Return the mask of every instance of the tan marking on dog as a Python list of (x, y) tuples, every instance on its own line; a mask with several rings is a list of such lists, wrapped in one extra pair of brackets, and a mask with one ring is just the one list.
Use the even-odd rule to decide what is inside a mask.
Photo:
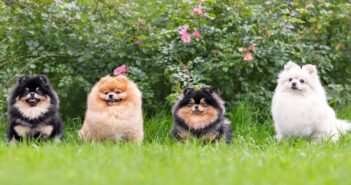
[(218, 112), (215, 108), (211, 106), (207, 106), (206, 108), (200, 108), (201, 110), (201, 112), (195, 113), (192, 106), (191, 107), (187, 106), (189, 107), (184, 107), (179, 109), (177, 115), (182, 118), (189, 127), (195, 129), (199, 129), (204, 128), (214, 122), (218, 117)]
[(19, 125), (18, 125), (14, 127), (14, 129), (18, 135), (23, 137), (27, 135), (31, 132), (31, 129), (28, 127), (23, 126)]
[(202, 138), (205, 142), (206, 141), (210, 142), (215, 140), (219, 134), (219, 132), (217, 131), (212, 131), (210, 132), (205, 134)]
[(41, 133), (42, 134), (49, 136), (51, 135), (53, 130), (53, 126), (51, 125), (43, 125), (45, 126), (40, 126), (36, 128), (35, 127), (35, 131), (37, 131)]
[(40, 102), (36, 105), (37, 106), (32, 107), (26, 102), (24, 98), (18, 99), (17, 98), (15, 105), (13, 106), (17, 107), (21, 114), (30, 119), (34, 119), (37, 118), (43, 114), (47, 112), (51, 104), (50, 103), (50, 97), (46, 97), (48, 98), (41, 98)]
[(18, 125), (14, 127), (14, 129), (18, 135), (23, 137), (30, 136), (36, 133), (39, 133), (43, 135), (44, 136), (50, 136), (53, 130), (53, 126), (51, 125), (47, 125), (39, 126), (35, 128), (30, 128), (26, 126), (20, 125)]
[(182, 141), (187, 140), (193, 138), (193, 135), (187, 130), (181, 129), (180, 132), (177, 133), (180, 138)]

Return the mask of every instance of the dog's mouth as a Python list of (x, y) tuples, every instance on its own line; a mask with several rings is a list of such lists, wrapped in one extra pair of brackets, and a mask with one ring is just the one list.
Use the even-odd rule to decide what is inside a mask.
[(196, 115), (203, 114), (204, 112), (205, 111), (197, 110), (193, 110), (192, 113)]
[(32, 107), (36, 106), (40, 101), (40, 99), (34, 97), (30, 97), (32, 98), (29, 98), (25, 100), (27, 104), (31, 106)]
[(303, 91), (300, 89), (296, 86), (291, 86), (290, 88), (295, 91)]
[(296, 87), (291, 87), (290, 89), (295, 92), (298, 93), (302, 93), (302, 90)]
[(118, 99), (110, 98), (105, 101), (109, 104), (113, 104), (118, 103), (122, 101), (122, 99)]

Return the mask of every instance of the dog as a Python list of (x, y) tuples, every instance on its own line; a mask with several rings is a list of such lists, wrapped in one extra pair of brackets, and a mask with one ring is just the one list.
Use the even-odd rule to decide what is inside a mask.
[(227, 143), (231, 143), (233, 135), (230, 121), (225, 117), (225, 102), (215, 93), (210, 88), (206, 87), (201, 88), (200, 90), (196, 90), (192, 87), (184, 90), (177, 103), (173, 106), (172, 110), (173, 118), (173, 127), (171, 131), (172, 136), (179, 141), (185, 141), (191, 138), (199, 139), (206, 142), (216, 142), (222, 139)]
[(64, 123), (59, 114), (59, 99), (56, 92), (55, 92), (50, 84), (49, 79), (44, 75), (32, 76), (34, 77), (24, 76), (20, 78), (8, 97), (8, 118), (7, 137), (10, 142), (21, 141), (24, 139), (30, 139), (41, 140), (54, 138), (58, 141), (61, 141), (63, 137), (63, 133)]
[(100, 79), (95, 85), (88, 96), (86, 114), (82, 129), (79, 132), (80, 138), (86, 141), (99, 142), (103, 142), (107, 140), (112, 142), (121, 141), (129, 141), (134, 143), (141, 144), (144, 136), (143, 128), (142, 105), (142, 94), (136, 84), (123, 75), (119, 75), (114, 77), (106, 76)]
[(326, 93), (321, 83), (316, 66), (312, 65), (305, 65), (301, 67), (293, 62), (289, 61), (284, 67), (284, 70), (279, 74), (278, 83), (272, 99), (272, 113), (276, 134), (277, 140), (282, 140), (291, 137), (306, 137), (318, 141), (328, 140), (337, 141), (341, 135), (345, 133), (351, 129), (351, 124), (346, 121), (337, 119), (334, 110), (328, 105)]

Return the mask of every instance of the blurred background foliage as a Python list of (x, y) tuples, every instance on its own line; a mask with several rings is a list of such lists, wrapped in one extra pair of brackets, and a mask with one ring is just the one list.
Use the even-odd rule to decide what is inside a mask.
[[(351, 87), (351, 3), (347, 1), (307, 1), (303, 0), (285, 1), (205, 0), (160, 0), (120, 1), (116, 0), (100, 1), (89, 0), (85, 1), (39, 0), (2, 0), (0, 4), (0, 110), (4, 119), (6, 110), (6, 98), (10, 88), (15, 84), (18, 78), (23, 75), (47, 74), (61, 98), (61, 111), (64, 117), (75, 117), (84, 115), (86, 96), (92, 86), (99, 78), (112, 72), (115, 67), (126, 63), (130, 68), (129, 77), (139, 85), (143, 92), (145, 112), (152, 113), (163, 110), (168, 111), (180, 90), (188, 85), (204, 84), (212, 86), (232, 106), (240, 101), (249, 100), (263, 107), (269, 107), (272, 93), (276, 84), (277, 74), (288, 60), (292, 60), (300, 64), (312, 63), (317, 65), (324, 85), (327, 89), (332, 105), (343, 105), (350, 103)], [(186, 27), (191, 37), (190, 43), (184, 43), (179, 32), (182, 27)], [(245, 60), (245, 55), (250, 45), (255, 45), (255, 50), (251, 52), (253, 59)], [(194, 8), (201, 8), (201, 12), (194, 13)], [(195, 37), (195, 30), (202, 34)]]

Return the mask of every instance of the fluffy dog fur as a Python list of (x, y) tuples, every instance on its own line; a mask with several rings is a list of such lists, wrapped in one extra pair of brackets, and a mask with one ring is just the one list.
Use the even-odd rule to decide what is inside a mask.
[(43, 75), (31, 77), (25, 76), (21, 77), (9, 96), (8, 101), (8, 121), (7, 136), (9, 141), (20, 141), (26, 137), (29, 139), (37, 139), (56, 138), (61, 141), (63, 134), (63, 130), (64, 124), (59, 115), (59, 100), (57, 94), (52, 88), (47, 77)]
[(279, 75), (278, 84), (275, 91), (272, 102), (272, 112), (276, 133), (276, 139), (281, 140), (292, 136), (307, 137), (319, 141), (329, 139), (336, 141), (339, 139), (340, 135), (351, 129), (351, 125), (345, 121), (337, 119), (334, 110), (328, 105), (325, 91), (320, 82), (317, 70), (314, 65), (306, 65), (301, 67), (290, 61), (285, 66), (283, 71)]
[(184, 141), (190, 138), (195, 138), (200, 139), (206, 142), (211, 142), (220, 140), (222, 137), (228, 143), (230, 143), (232, 139), (232, 131), (230, 121), (224, 116), (225, 112), (224, 101), (215, 93), (209, 88), (203, 88), (199, 90), (195, 90), (194, 88), (187, 88), (184, 92), (180, 99), (174, 106), (172, 111), (174, 120), (173, 124), (173, 128), (171, 132), (172, 136), (176, 138), (179, 141)]
[(79, 133), (81, 138), (84, 140), (90, 140), (94, 142), (101, 142), (107, 140), (114, 142), (119, 140), (128, 141), (140, 144), (143, 140), (143, 129), (142, 106), (142, 94), (135, 84), (126, 77), (121, 75), (115, 77), (107, 76), (103, 77), (92, 89), (88, 97), (87, 110), (83, 126)]

